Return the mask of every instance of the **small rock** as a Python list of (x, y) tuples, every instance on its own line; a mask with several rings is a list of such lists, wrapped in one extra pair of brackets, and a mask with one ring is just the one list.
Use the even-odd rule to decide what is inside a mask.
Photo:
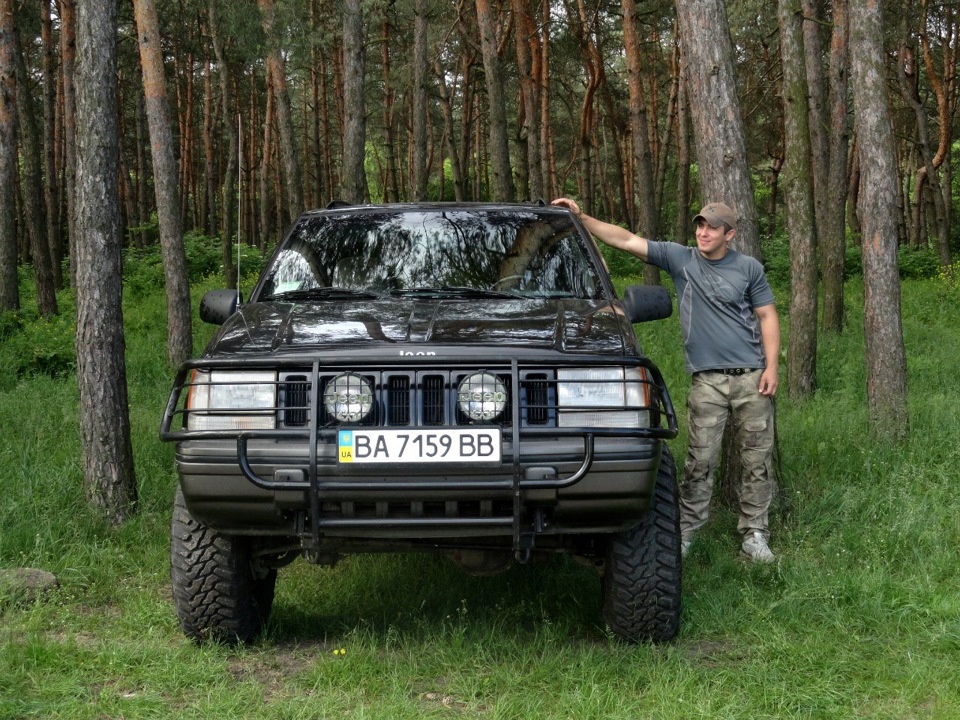
[(14, 569), (0, 569), (0, 607), (9, 603), (25, 605), (34, 602), (59, 586), (56, 576), (50, 572), (38, 569), (26, 568), (16, 568)]

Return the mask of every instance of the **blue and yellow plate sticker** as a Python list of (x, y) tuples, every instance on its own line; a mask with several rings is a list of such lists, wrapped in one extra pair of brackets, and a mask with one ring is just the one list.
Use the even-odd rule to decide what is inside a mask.
[(342, 463), (348, 463), (353, 462), (354, 457), (353, 450), (353, 435), (352, 431), (338, 431), (339, 461)]

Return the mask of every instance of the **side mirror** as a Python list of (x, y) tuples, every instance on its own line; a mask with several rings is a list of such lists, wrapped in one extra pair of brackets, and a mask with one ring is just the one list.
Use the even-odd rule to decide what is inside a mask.
[(622, 304), (628, 319), (633, 323), (639, 323), (654, 320), (664, 319), (672, 315), (672, 300), (665, 287), (657, 285), (630, 285), (624, 291)]
[(237, 311), (241, 298), (239, 291), (229, 289), (225, 290), (215, 290), (209, 291), (202, 297), (199, 313), (201, 320), (210, 324), (221, 325), (232, 315)]

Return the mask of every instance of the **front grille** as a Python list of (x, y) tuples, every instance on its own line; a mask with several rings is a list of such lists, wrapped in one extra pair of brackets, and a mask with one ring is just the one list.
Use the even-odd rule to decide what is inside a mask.
[[(350, 425), (397, 427), (420, 426), (459, 426), (476, 424), (458, 408), (458, 389), (464, 378), (482, 372), (495, 375), (506, 388), (505, 408), (496, 418), (476, 423), (510, 427), (513, 419), (513, 403), (519, 401), (521, 426), (556, 426), (556, 382), (552, 371), (522, 371), (519, 375), (519, 388), (514, 388), (510, 372), (463, 368), (455, 370), (401, 370), (358, 373), (374, 388), (373, 411), (361, 422)], [(279, 387), (279, 426), (289, 428), (303, 428), (309, 425), (312, 385), (308, 372), (281, 373)], [(328, 412), (324, 400), (325, 391), (330, 381), (342, 373), (338, 371), (321, 372), (319, 378), (317, 418), (320, 427), (336, 426), (340, 422)]]
[(510, 518), (513, 514), (513, 501), (507, 500), (476, 499), (471, 500), (437, 501), (384, 500), (324, 502), (320, 507), (325, 518), (359, 519), (376, 518), (406, 518), (429, 519), (458, 518)]

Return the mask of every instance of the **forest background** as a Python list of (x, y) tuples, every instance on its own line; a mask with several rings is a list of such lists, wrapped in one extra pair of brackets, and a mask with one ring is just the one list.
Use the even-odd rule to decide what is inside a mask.
[[(136, 2), (0, 0), (0, 486), (0, 565), (50, 568), (60, 585), (40, 602), (27, 602), (0, 582), (0, 717), (694, 717), (953, 718), (959, 715), (960, 614), (953, 557), (960, 538), (954, 512), (959, 395), (952, 378), (960, 323), (960, 267), (954, 262), (958, 15), (954, 3), (917, 0), (891, 5), (860, 0), (690, 2), (334, 0)], [(590, 212), (654, 237), (689, 241), (689, 218), (705, 200), (726, 199), (740, 211), (739, 248), (763, 258), (784, 318), (786, 384), (778, 408), (783, 470), (775, 547), (784, 559), (771, 569), (747, 568), (733, 562), (728, 538), (736, 520), (722, 509), (684, 570), (683, 627), (677, 644), (664, 648), (623, 648), (596, 626), (599, 589), (590, 571), (567, 562), (514, 570), (492, 581), (461, 577), (438, 558), (353, 558), (330, 571), (295, 564), (280, 584), (274, 618), (262, 647), (196, 649), (181, 638), (169, 603), (168, 525), (175, 476), (170, 449), (155, 437), (174, 363), (202, 347), (212, 329), (194, 323), (200, 291), (239, 283), (242, 288), (298, 212), (332, 201), (520, 200), (575, 195)], [(637, 331), (670, 380), (676, 404), (685, 400), (679, 329), (670, 322)], [(646, 271), (627, 257), (607, 257), (620, 286)], [(721, 182), (743, 169), (748, 195)], [(713, 83), (731, 68), (732, 92)]]

